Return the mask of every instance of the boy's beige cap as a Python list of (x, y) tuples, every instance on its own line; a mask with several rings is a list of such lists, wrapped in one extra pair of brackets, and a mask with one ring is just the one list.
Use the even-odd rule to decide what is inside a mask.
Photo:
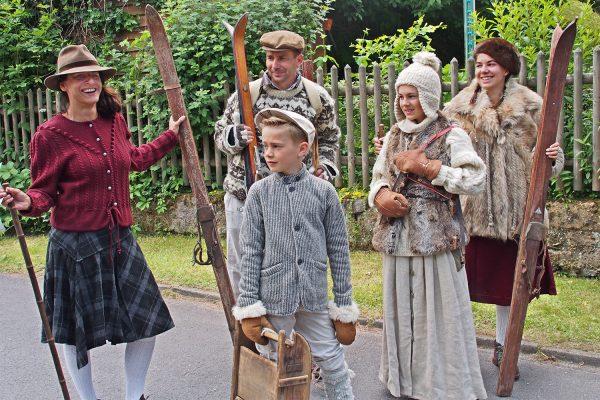
[(305, 47), (304, 39), (296, 33), (285, 30), (268, 32), (262, 35), (260, 39), (260, 43), (263, 49), (273, 51), (294, 50), (303, 51)]
[(260, 127), (263, 120), (272, 117), (276, 117), (293, 124), (307, 134), (309, 147), (313, 143), (315, 135), (315, 129), (312, 123), (305, 117), (295, 112), (274, 108), (266, 108), (257, 113), (255, 120), (255, 124)]

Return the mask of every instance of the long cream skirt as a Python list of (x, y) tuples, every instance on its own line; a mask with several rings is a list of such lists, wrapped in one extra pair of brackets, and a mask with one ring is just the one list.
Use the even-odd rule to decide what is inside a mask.
[(458, 271), (452, 253), (446, 252), (438, 255), (421, 257), (383, 256), (383, 267), (384, 287), (383, 292), (384, 314), (383, 347), (379, 378), (385, 384), (392, 395), (431, 400), (466, 400), (487, 398), (481, 375), (466, 274), (464, 267)]

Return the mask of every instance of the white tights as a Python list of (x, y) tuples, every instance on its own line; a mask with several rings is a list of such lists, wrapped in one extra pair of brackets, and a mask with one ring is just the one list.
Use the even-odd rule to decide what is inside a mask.
[[(139, 400), (143, 394), (145, 381), (148, 369), (152, 356), (155, 344), (155, 337), (151, 337), (126, 344), (125, 355), (126, 395), (126, 400)], [(91, 369), (91, 359), (88, 351), (88, 364), (79, 369), (77, 368), (76, 353), (76, 346), (63, 344), (62, 346), (63, 354), (67, 368), (77, 391), (82, 400), (96, 400), (97, 398), (93, 384)]]
[(496, 342), (504, 346), (510, 308), (510, 306), (504, 306), (496, 305)]

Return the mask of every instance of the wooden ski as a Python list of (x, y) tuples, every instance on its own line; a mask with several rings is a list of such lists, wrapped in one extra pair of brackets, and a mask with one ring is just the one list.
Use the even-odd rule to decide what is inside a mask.
[[(217, 230), (213, 206), (210, 204), (200, 164), (196, 145), (189, 121), (171, 50), (162, 20), (157, 11), (151, 6), (147, 4), (146, 9), (147, 22), (167, 97), (170, 110), (175, 120), (184, 114), (186, 118), (181, 125), (179, 131), (179, 140), (185, 168), (196, 204), (198, 225), (205, 240), (208, 254), (211, 261), (228, 326), (233, 342), (236, 323), (232, 310), (235, 300)], [(242, 335), (238, 340), (253, 346), (253, 343)]]
[(245, 32), (248, 19), (248, 13), (244, 13), (239, 19), (234, 27), (223, 20), (223, 23), (231, 35), (234, 59), (236, 80), (235, 78), (240, 118), (240, 122), (250, 128), (255, 139), (242, 151), (245, 169), (245, 182), (247, 190), (256, 180), (256, 130), (252, 108), (252, 103), (249, 82), (247, 63), (244, 40)]
[(563, 99), (566, 77), (576, 32), (576, 19), (563, 30), (558, 25), (554, 30), (552, 41), (548, 74), (532, 167), (529, 191), (523, 221), (515, 270), (512, 298), (503, 356), (497, 386), (497, 395), (503, 397), (511, 396), (522, 338), (525, 319), (534, 279), (537, 261), (541, 246), (545, 246), (546, 229), (544, 225), (544, 212), (551, 171), (552, 162), (545, 154), (546, 149), (555, 142)]

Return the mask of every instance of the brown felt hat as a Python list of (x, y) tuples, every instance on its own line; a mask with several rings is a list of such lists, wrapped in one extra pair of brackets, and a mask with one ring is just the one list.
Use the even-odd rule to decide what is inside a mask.
[(260, 44), (264, 50), (274, 51), (295, 50), (302, 52), (305, 47), (304, 39), (296, 33), (284, 30), (280, 30), (278, 31), (274, 31), (263, 34), (260, 39)]
[(494, 59), (499, 64), (508, 71), (510, 75), (518, 75), (520, 68), (520, 62), (517, 50), (512, 43), (500, 38), (491, 38), (479, 43), (476, 47), (474, 53), (474, 57), (476, 58), (478, 54), (484, 53)]
[(55, 90), (60, 90), (59, 85), (62, 76), (69, 74), (81, 72), (99, 72), (103, 82), (110, 78), (116, 74), (116, 69), (109, 67), (103, 67), (99, 65), (97, 60), (90, 52), (85, 45), (69, 45), (62, 49), (58, 55), (57, 66), (57, 72), (45, 78), (44, 83), (47, 88)]

